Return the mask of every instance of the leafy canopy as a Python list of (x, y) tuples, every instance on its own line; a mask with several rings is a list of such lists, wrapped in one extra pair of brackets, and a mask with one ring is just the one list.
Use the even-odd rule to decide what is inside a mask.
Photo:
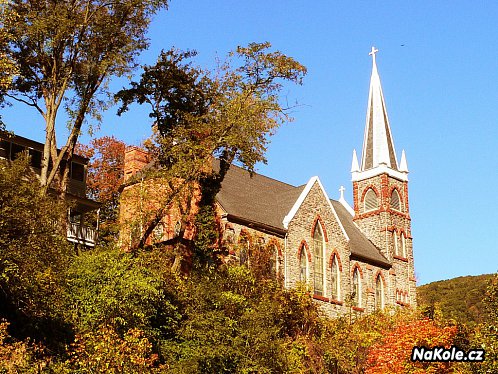
[[(166, 181), (183, 181), (172, 184), (170, 198), (191, 182), (199, 183), (202, 197), (200, 212), (209, 211), (215, 196), (228, 169), (233, 162), (237, 162), (252, 172), (257, 162), (266, 162), (265, 154), (270, 137), (280, 125), (291, 119), (287, 107), (281, 104), (280, 95), (284, 82), (301, 83), (306, 71), (305, 67), (293, 59), (277, 51), (270, 52), (270, 43), (252, 43), (245, 47), (240, 47), (212, 72), (194, 66), (190, 60), (196, 52), (183, 52), (173, 49), (161, 53), (155, 65), (145, 66), (139, 82), (132, 82), (130, 88), (119, 91), (116, 96), (122, 103), (119, 114), (127, 111), (131, 103), (147, 104), (150, 109), (149, 115), (154, 121), (156, 133), (152, 150), (162, 167), (158, 172)], [(139, 246), (143, 246), (147, 238), (166, 212), (160, 209), (144, 230)], [(213, 158), (219, 159), (218, 167), (213, 168)], [(164, 206), (171, 202), (165, 201)]]
[[(61, 160), (66, 157), (70, 160), (83, 125), (89, 114), (99, 120), (101, 110), (105, 108), (108, 93), (108, 82), (111, 77), (129, 73), (136, 65), (135, 59), (148, 45), (146, 34), (152, 15), (167, 4), (167, 0), (127, 0), (123, 1), (77, 0), (46, 1), (41, 0), (11, 0), (3, 8), (6, 16), (3, 20), (3, 27), (9, 38), (7, 43), (0, 42), (0, 55), (11, 61), (16, 71), (12, 84), (6, 94), (8, 98), (35, 108), (44, 119), (46, 135), (42, 165), (41, 184), (48, 187), (52, 180), (57, 177)], [(56, 140), (56, 120), (61, 108), (65, 108), (69, 118), (69, 136), (58, 155)], [(63, 192), (68, 175), (66, 170), (61, 188)]]

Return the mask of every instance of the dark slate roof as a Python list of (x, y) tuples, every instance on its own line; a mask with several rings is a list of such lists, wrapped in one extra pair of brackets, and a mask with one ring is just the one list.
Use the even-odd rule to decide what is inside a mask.
[(255, 223), (273, 227), (284, 231), (283, 219), (289, 212), (301, 193), (305, 186), (296, 187), (268, 177), (259, 174), (253, 173), (252, 178), (249, 172), (232, 164), (223, 181), (221, 190), (217, 195), (217, 201), (228, 214)]
[(368, 261), (372, 261), (382, 266), (391, 267), (389, 262), (380, 251), (360, 230), (353, 221), (353, 217), (339, 201), (331, 200), (333, 206), (350, 240), (349, 244), (351, 253), (351, 255)]

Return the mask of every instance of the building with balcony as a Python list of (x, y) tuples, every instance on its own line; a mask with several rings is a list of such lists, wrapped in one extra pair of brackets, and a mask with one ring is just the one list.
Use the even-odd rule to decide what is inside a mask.
[[(98, 223), (98, 210), (101, 204), (86, 197), (86, 183), (88, 159), (78, 155), (74, 155), (70, 167), (70, 178), (66, 198), (70, 207), (68, 211), (67, 240), (77, 245), (87, 247), (94, 247), (97, 239)], [(0, 159), (12, 161), (19, 157), (25, 151), (30, 157), (30, 164), (34, 173), (40, 175), (41, 171), (42, 154), (44, 145), (43, 144), (21, 136), (15, 135), (5, 132), (0, 132)], [(87, 218), (89, 213), (94, 211), (97, 213), (97, 219), (90, 223)]]

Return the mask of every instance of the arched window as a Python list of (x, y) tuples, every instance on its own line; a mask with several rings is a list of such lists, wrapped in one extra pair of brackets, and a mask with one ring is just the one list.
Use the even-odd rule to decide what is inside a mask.
[(394, 254), (397, 256), (399, 256), (399, 248), (398, 235), (396, 231), (394, 231), (393, 234), (394, 250)]
[(323, 296), (324, 292), (324, 260), (323, 262), (324, 254), (324, 238), (320, 224), (317, 221), (315, 227), (313, 234), (313, 240), (314, 272), (314, 294), (317, 295)]
[(383, 284), (380, 273), (379, 273), (376, 279), (375, 292), (375, 307), (376, 309), (380, 309), (384, 308), (384, 295)]
[(402, 233), (401, 236), (401, 240), (402, 254), (403, 258), (405, 258), (407, 257), (406, 248), (406, 241), (404, 233)]
[(338, 263), (337, 256), (334, 256), (332, 263), (331, 270), (331, 295), (332, 299), (336, 300), (340, 300), (340, 275)]
[(353, 281), (352, 298), (353, 306), (360, 307), (361, 307), (361, 291), (360, 276), (358, 268), (356, 268), (353, 273)]
[(299, 266), (300, 270), (299, 275), (299, 280), (304, 283), (308, 282), (307, 281), (307, 267), (306, 250), (304, 246), (303, 246), (300, 253), (299, 260)]
[(365, 212), (374, 210), (378, 209), (378, 199), (376, 194), (374, 190), (370, 188), (365, 195), (364, 202), (364, 210)]
[(399, 211), (401, 211), (401, 203), (400, 196), (397, 190), (395, 189), (394, 189), (391, 194), (390, 203), (392, 209)]

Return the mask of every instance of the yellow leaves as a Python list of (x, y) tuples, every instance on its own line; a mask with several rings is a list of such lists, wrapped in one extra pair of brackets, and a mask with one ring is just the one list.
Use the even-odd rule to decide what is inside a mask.
[(149, 373), (152, 368), (157, 364), (158, 356), (152, 353), (152, 345), (141, 330), (137, 329), (129, 329), (122, 338), (117, 334), (115, 330), (107, 326), (100, 326), (98, 331), (77, 335), (73, 344), (71, 345), (70, 358), (66, 364), (73, 369), (85, 373)]
[(39, 346), (29, 344), (29, 342), (21, 342), (17, 341), (11, 342), (12, 338), (8, 334), (7, 330), (9, 323), (4, 321), (0, 323), (0, 372), (5, 373), (33, 373), (38, 372), (37, 369), (46, 366), (47, 362), (35, 359), (35, 354), (41, 352), (42, 348)]

